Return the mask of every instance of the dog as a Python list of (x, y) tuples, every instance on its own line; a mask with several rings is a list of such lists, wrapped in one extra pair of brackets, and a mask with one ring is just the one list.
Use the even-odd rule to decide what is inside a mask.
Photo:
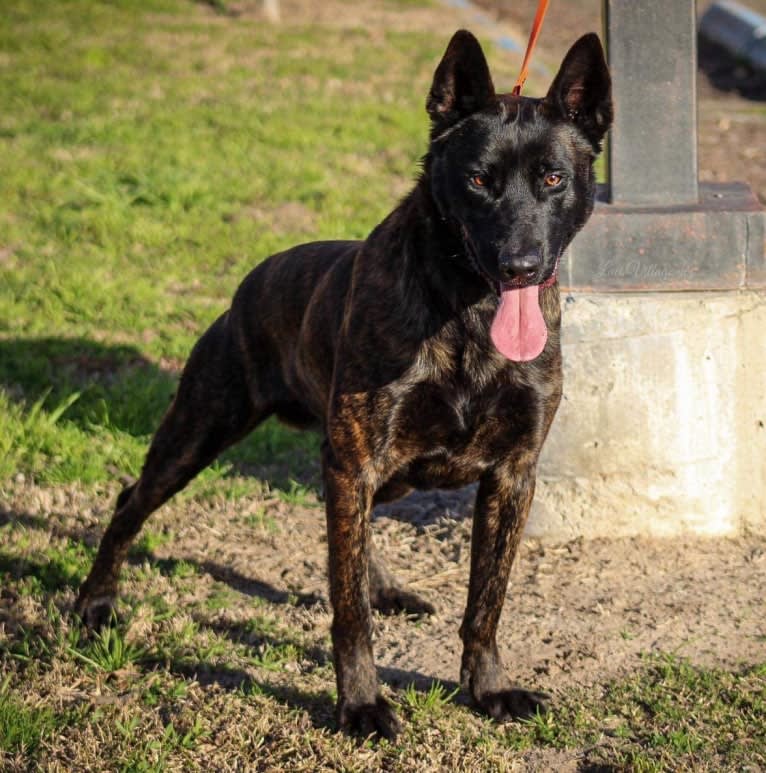
[(394, 739), (401, 728), (395, 713), (378, 688), (371, 641), (373, 609), (429, 614), (434, 607), (401, 584), (387, 569), (371, 543), (370, 514), (374, 505), (401, 497), (411, 490), (479, 483), (474, 512), (468, 599), (460, 631), (463, 644), (460, 680), (479, 708), (500, 722), (545, 710), (545, 695), (513, 686), (502, 665), (495, 637), (511, 568), (533, 498), (537, 460), (562, 395), (558, 262), (564, 250), (592, 212), (595, 188), (594, 162), (612, 120), (611, 81), (598, 36), (586, 34), (571, 47), (543, 100), (496, 93), (481, 45), (468, 30), (455, 33), (436, 71), (426, 104), (431, 138), (415, 188), (364, 241), (328, 241), (300, 245), (266, 259), (242, 281), (229, 308), (196, 342), (181, 376), (178, 390), (152, 441), (139, 479), (121, 492), (92, 567), (78, 594), (75, 610), (88, 627), (104, 625), (114, 608), (120, 568), (145, 519), (219, 455), (272, 414), (294, 426), (319, 428), (329, 550), (329, 572), (338, 726), (348, 732)]

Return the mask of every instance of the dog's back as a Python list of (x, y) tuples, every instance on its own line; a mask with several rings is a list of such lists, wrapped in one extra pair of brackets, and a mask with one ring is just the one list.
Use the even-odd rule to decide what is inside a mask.
[(336, 340), (350, 283), (354, 256), (363, 242), (338, 240), (314, 242), (297, 246), (272, 256), (255, 268), (243, 281), (235, 294), (229, 314), (229, 325), (260, 401), (272, 403), (278, 416), (292, 423), (303, 426), (321, 423), (334, 357), (332, 342)]

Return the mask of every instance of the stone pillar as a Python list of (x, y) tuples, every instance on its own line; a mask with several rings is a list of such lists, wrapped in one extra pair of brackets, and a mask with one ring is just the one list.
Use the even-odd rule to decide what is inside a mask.
[(694, 1), (686, 0), (603, 0), (605, 39), (616, 99), (615, 123), (608, 149), (610, 200), (614, 203), (636, 205), (697, 203), (698, 196), (696, 66), (696, 38)]
[(609, 181), (601, 189), (593, 216), (562, 261), (560, 276), (563, 308), (564, 398), (541, 459), (539, 481), (528, 533), (550, 539), (638, 534), (665, 536), (682, 533), (719, 535), (766, 529), (766, 275), (763, 210), (746, 184), (698, 184), (697, 175), (695, 7), (693, 0), (604, 0), (607, 52), (613, 76), (616, 119), (609, 142)]

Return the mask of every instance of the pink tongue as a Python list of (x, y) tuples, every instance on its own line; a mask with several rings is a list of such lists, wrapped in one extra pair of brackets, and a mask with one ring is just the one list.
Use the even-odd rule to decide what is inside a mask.
[(543, 351), (547, 338), (547, 330), (539, 304), (539, 285), (531, 285), (520, 289), (502, 289), (500, 303), (490, 330), (491, 338), (495, 346), (504, 356), (513, 361), (527, 361), (535, 359)]

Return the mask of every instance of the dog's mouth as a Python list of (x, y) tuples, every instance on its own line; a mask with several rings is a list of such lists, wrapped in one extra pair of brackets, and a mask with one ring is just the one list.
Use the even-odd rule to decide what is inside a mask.
[(547, 279), (533, 285), (520, 280), (498, 284), (500, 298), (498, 308), (490, 329), (490, 336), (496, 348), (509, 359), (515, 361), (528, 361), (536, 359), (543, 351), (547, 341), (548, 333), (540, 304), (541, 291), (555, 283), (557, 278), (560, 255), (556, 259), (553, 271)]
[(547, 341), (548, 333), (540, 305), (540, 291), (556, 282), (559, 262), (558, 256), (553, 271), (549, 278), (539, 283), (531, 284), (520, 278), (509, 282), (499, 282), (491, 277), (481, 265), (467, 230), (463, 225), (461, 229), (468, 256), (473, 268), (500, 297), (496, 313), (490, 328), (490, 337), (496, 349), (511, 361), (524, 362), (536, 359), (543, 351)]
[(499, 284), (500, 299), (490, 330), (490, 336), (494, 345), (504, 356), (513, 361), (523, 362), (533, 360), (541, 354), (547, 341), (548, 332), (540, 306), (540, 285)]
[(519, 277), (509, 281), (497, 283), (497, 289), (499, 296), (503, 290), (520, 290), (530, 286), (537, 286), (540, 284), (523, 279)]

